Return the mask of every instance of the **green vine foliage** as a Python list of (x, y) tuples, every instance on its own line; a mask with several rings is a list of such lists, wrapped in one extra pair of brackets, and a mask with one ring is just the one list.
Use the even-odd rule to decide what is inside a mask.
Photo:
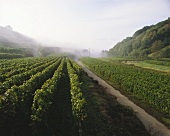
[(159, 72), (134, 66), (119, 63), (113, 62), (115, 63), (108, 62), (93, 58), (82, 58), (83, 63), (85, 63), (91, 70), (95, 72), (104, 79), (110, 82), (120, 88), (129, 92), (133, 94), (140, 99), (144, 100), (145, 101), (162, 112), (170, 115), (170, 76), (163, 73), (159, 73)]
[(71, 97), (72, 107), (73, 113), (78, 119), (83, 120), (86, 116), (86, 115), (83, 109), (86, 102), (85, 99), (82, 94), (81, 88), (81, 84), (79, 78), (82, 73), (82, 69), (74, 62), (70, 60), (70, 63), (69, 60), (67, 60), (67, 67), (70, 79), (71, 93)]

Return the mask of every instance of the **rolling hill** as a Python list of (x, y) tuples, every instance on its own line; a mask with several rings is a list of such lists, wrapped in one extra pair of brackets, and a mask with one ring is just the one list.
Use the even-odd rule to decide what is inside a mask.
[(170, 58), (170, 18), (167, 19), (167, 20), (157, 23), (156, 25), (146, 26), (141, 29), (136, 31), (132, 37), (128, 37), (115, 45), (114, 47), (109, 50), (109, 55), (112, 56), (121, 57), (140, 58), (145, 58), (149, 57), (154, 58)]
[(0, 57), (1, 59), (6, 58), (13, 58), (28, 57), (37, 56), (37, 52), (39, 45), (40, 44), (33, 39), (29, 37), (15, 31), (13, 31), (11, 26), (8, 26), (4, 27), (0, 26)]

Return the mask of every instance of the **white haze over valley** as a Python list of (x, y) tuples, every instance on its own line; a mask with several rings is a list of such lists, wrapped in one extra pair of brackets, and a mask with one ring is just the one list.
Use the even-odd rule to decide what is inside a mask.
[(9, 25), (13, 28), (13, 30), (24, 34), (36, 39), (42, 43), (42, 45), (51, 46), (63, 47), (68, 49), (72, 48), (81, 49), (86, 49), (95, 52), (103, 50), (107, 50), (111, 48), (118, 42), (122, 40), (128, 36), (132, 36), (135, 31), (147, 25), (155, 24), (166, 19), (170, 16), (170, 0), (0, 0), (0, 26), (4, 26)]

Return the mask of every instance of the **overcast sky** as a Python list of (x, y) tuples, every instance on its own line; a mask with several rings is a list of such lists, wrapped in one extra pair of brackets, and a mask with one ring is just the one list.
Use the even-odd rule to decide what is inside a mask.
[(115, 45), (118, 42), (122, 40), (128, 36), (132, 36), (135, 31), (147, 25), (155, 24), (166, 19), (170, 16), (170, 0), (0, 0), (0, 26), (4, 26), (9, 25), (13, 27), (13, 30), (27, 35), (36, 39), (41, 40), (45, 44), (52, 43), (56, 43), (56, 46), (60, 46), (64, 45), (69, 47), (71, 46), (83, 48), (89, 48), (98, 50), (109, 49)]

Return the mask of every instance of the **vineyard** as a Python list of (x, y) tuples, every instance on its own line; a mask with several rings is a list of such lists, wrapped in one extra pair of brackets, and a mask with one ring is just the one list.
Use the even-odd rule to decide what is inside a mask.
[[(110, 99), (108, 95), (98, 91), (103, 89), (93, 82), (73, 60), (67, 57), (52, 57), (30, 58), (7, 60), (0, 60), (0, 133), (1, 135), (10, 136), (61, 136), (77, 136), (81, 135), (88, 136), (93, 136), (117, 135), (122, 136), (127, 135), (135, 135), (142, 131), (141, 136), (147, 136), (148, 134), (141, 123), (132, 111), (118, 104), (115, 99)], [(106, 103), (111, 103), (113, 104), (106, 105), (105, 101), (109, 101)], [(104, 108), (100, 108), (102, 104)], [(130, 125), (125, 124), (130, 122)], [(102, 109), (106, 109), (103, 112)], [(126, 122), (122, 117), (126, 119)]]
[[(80, 83), (79, 78), (82, 72), (79, 67), (75, 63), (70, 60), (66, 58), (61, 58), (57, 57), (59, 58), (24, 59), (9, 61), (11, 60), (5, 61), (7, 60), (1, 61), (1, 76), (0, 105), (1, 119), (0, 124), (1, 132), (5, 135), (16, 135), (18, 130), (22, 135), (25, 130), (23, 128), (31, 125), (33, 135), (51, 135), (55, 134), (72, 135), (68, 133), (70, 133), (72, 128), (70, 124), (72, 120), (72, 112), (74, 113), (74, 117), (80, 121), (83, 115), (82, 111), (85, 101), (82, 96), (80, 89)], [(71, 88), (71, 94), (69, 93)], [(20, 128), (23, 132), (20, 132)], [(71, 86), (68, 85), (71, 84)]]
[(131, 65), (128, 65), (116, 62), (108, 62), (101, 60), (93, 58), (82, 58), (83, 63), (85, 63), (90, 69), (96, 73), (101, 77), (115, 86), (126, 91), (127, 91), (138, 98), (147, 103), (151, 106), (155, 108), (169, 117), (170, 113), (170, 76), (164, 73), (159, 72), (153, 70), (145, 69)]

